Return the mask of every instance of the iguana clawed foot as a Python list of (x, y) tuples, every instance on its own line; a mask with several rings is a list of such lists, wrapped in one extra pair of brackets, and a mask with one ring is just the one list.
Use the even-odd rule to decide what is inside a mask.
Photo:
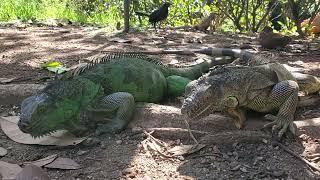
[(117, 133), (124, 129), (126, 126), (127, 125), (118, 121), (118, 122), (111, 121), (113, 122), (111, 122), (104, 124), (99, 124), (95, 131), (95, 135), (99, 135), (109, 133)]
[(272, 121), (273, 122), (268, 123), (263, 126), (263, 128), (267, 128), (272, 127), (272, 133), (274, 133), (278, 132), (278, 136), (280, 139), (283, 135), (288, 129), (289, 127), (290, 132), (294, 135), (296, 134), (296, 130), (297, 128), (295, 124), (291, 121), (287, 119), (281, 118), (278, 117), (271, 114), (267, 114), (266, 116), (265, 114), (265, 118)]

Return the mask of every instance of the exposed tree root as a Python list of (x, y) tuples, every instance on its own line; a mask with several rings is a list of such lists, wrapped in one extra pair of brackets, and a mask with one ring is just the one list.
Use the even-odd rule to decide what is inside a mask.
[(18, 104), (25, 98), (32, 95), (33, 94), (39, 90), (45, 87), (44, 85), (36, 84), (9, 84), (7, 85), (0, 85), (0, 104), (5, 105), (14, 104)]
[[(270, 139), (271, 137), (272, 136), (266, 134), (261, 131), (247, 131), (243, 130), (233, 131), (222, 132), (214, 134), (207, 132), (192, 130), (191, 131), (194, 135), (196, 137), (200, 138), (199, 143), (206, 144), (230, 144), (242, 142), (251, 142), (249, 143), (261, 142), (265, 139)], [(160, 138), (167, 139), (179, 139), (186, 140), (190, 139), (189, 133), (188, 129), (176, 128), (148, 128), (147, 131), (152, 131), (154, 136)], [(133, 129), (134, 133), (135, 132), (143, 133), (144, 130), (140, 129)]]

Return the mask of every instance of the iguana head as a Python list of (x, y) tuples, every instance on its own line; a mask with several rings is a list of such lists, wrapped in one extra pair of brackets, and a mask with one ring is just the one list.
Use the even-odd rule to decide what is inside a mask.
[(224, 108), (223, 101), (224, 97), (223, 88), (223, 83), (220, 79), (213, 76), (207, 76), (201, 78), (198, 80), (190, 82), (186, 87), (186, 95), (181, 109), (181, 113), (186, 115), (191, 118), (200, 118), (208, 115), (212, 112), (217, 111), (222, 111)]
[(66, 130), (74, 132), (79, 128), (79, 117), (81, 112), (96, 96), (100, 88), (94, 84), (90, 82), (82, 81), (58, 81), (46, 87), (46, 88), (35, 95), (27, 98), (22, 102), (21, 107), (21, 115), (19, 120), (18, 125), (21, 131), (31, 134), (34, 137), (38, 137), (44, 135), (49, 134), (57, 130)]

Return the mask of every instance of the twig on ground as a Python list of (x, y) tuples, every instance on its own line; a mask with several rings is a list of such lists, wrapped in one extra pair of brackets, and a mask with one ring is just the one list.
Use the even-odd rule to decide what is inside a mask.
[(166, 147), (167, 145), (159, 140), (159, 139), (156, 138), (151, 135), (154, 131), (153, 131), (149, 133), (145, 131), (143, 131), (144, 133), (145, 134), (151, 139), (157, 143), (159, 145)]
[(194, 155), (189, 158), (195, 159), (194, 158), (204, 157), (213, 156), (217, 157), (216, 156), (222, 157), (221, 156), (223, 155), (219, 153), (214, 153), (212, 154), (206, 154)]
[(187, 120), (188, 119), (184, 119), (186, 125), (190, 136), (196, 144), (200, 144), (199, 143), (195, 137), (194, 136), (190, 128), (190, 126)]
[(312, 163), (307, 160), (304, 158), (298, 155), (292, 151), (282, 144), (278, 142), (272, 142), (275, 144), (282, 148), (282, 149), (291, 155), (295, 157), (303, 162), (307, 165), (314, 170), (318, 171), (319, 172), (320, 172), (320, 168), (315, 165), (315, 163)]
[(155, 151), (162, 156), (166, 158), (173, 158), (174, 156), (169, 155), (165, 154), (158, 148), (159, 146), (162, 147), (167, 148), (167, 145), (154, 137), (151, 134), (154, 132), (149, 133), (145, 131), (144, 130), (144, 134), (146, 134), (151, 141), (149, 141), (152, 145), (153, 143), (153, 147), (152, 147), (149, 145), (150, 148)]

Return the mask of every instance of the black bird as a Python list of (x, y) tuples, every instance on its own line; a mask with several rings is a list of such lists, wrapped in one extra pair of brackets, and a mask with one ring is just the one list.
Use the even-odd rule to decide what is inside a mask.
[(150, 14), (145, 13), (141, 12), (137, 12), (135, 13), (139, 16), (147, 16), (149, 17), (149, 21), (153, 26), (156, 30), (156, 23), (160, 21), (165, 20), (168, 16), (168, 7), (172, 4), (168, 2), (165, 2), (161, 7), (156, 10), (155, 10)]

